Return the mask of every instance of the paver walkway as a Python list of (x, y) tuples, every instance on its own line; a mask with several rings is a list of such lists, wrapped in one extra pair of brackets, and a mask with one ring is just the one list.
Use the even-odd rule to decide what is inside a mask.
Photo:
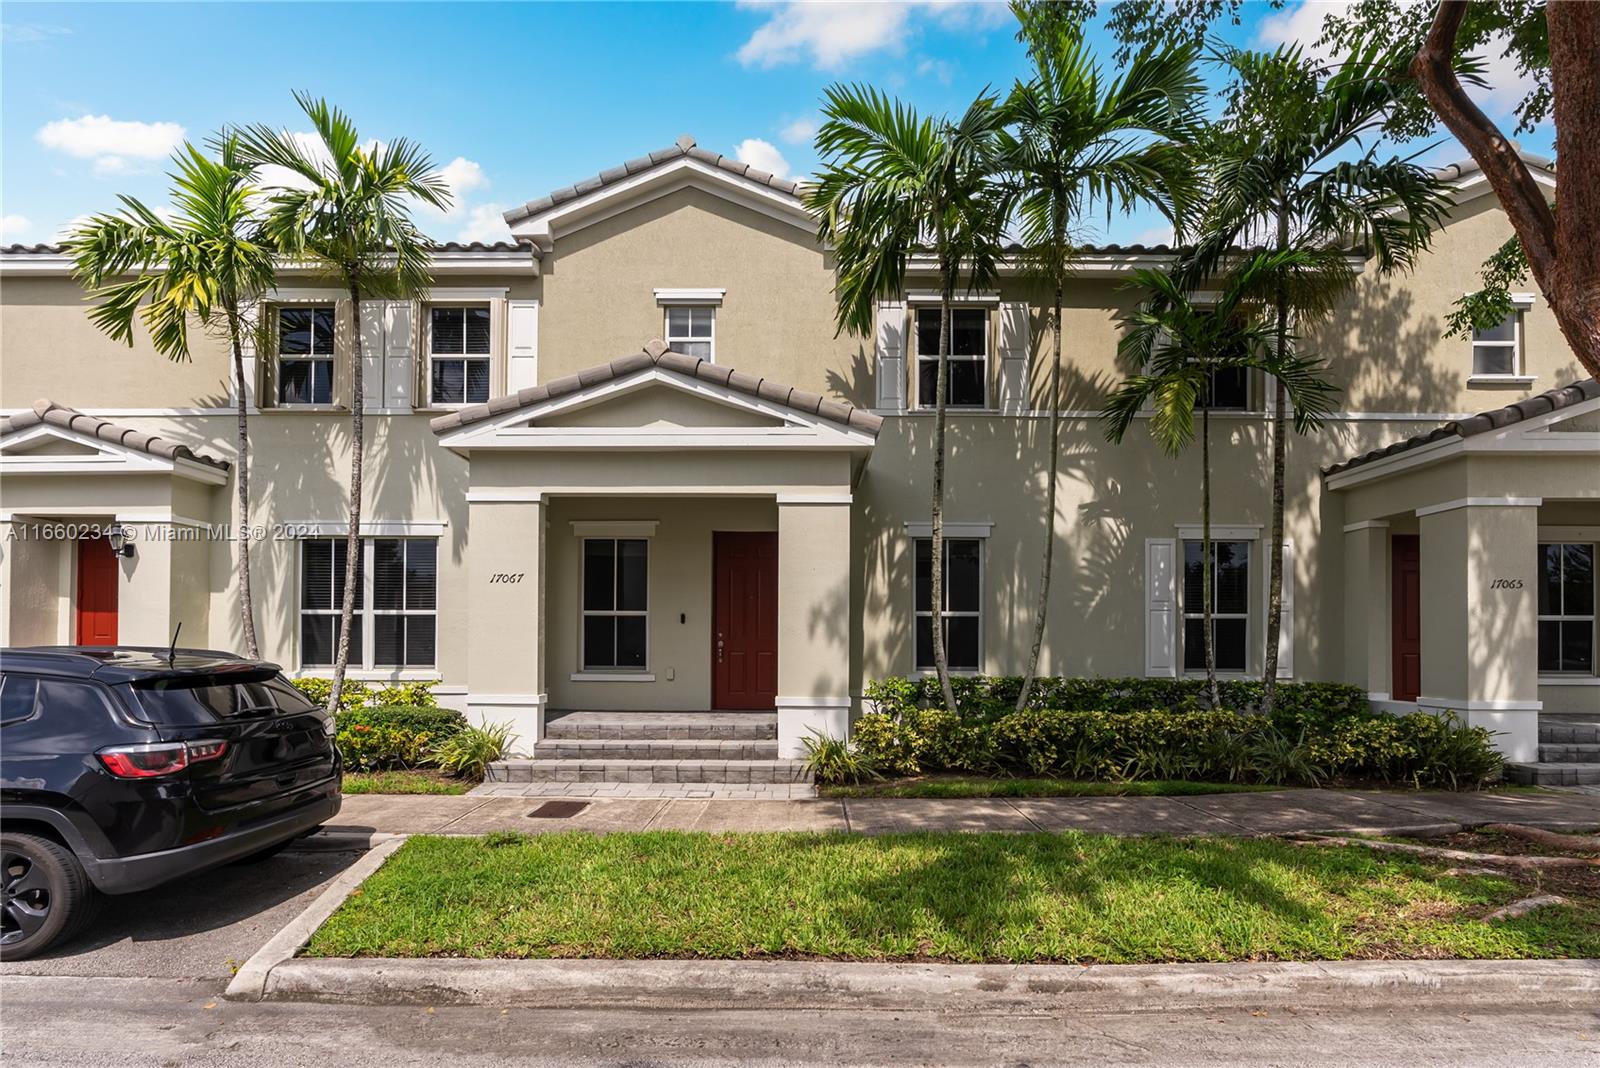
[(871, 834), (916, 831), (1081, 831), (1118, 834), (1243, 835), (1302, 832), (1376, 833), (1405, 829), (1504, 822), (1532, 824), (1600, 826), (1600, 796), (1581, 793), (1459, 793), (1383, 791), (1289, 790), (1186, 797), (1139, 797), (927, 800), (907, 799), (740, 800), (594, 797), (573, 814), (533, 816), (549, 802), (537, 797), (365, 795), (347, 797), (340, 815), (325, 828), (331, 832), (480, 834), (500, 830), (537, 832), (570, 830), (607, 831), (668, 830), (720, 831), (835, 831)]

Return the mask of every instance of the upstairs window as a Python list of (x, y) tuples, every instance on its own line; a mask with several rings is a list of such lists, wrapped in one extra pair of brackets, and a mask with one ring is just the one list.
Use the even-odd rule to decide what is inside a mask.
[(1596, 665), (1595, 644), (1596, 598), (1595, 566), (1596, 546), (1592, 543), (1547, 543), (1539, 545), (1538, 604), (1538, 669), (1541, 674), (1594, 674)]
[(1522, 314), (1521, 310), (1513, 309), (1511, 313), (1499, 323), (1486, 329), (1474, 329), (1472, 337), (1472, 376), (1492, 378), (1514, 377), (1521, 375), (1521, 336)]
[(643, 670), (647, 664), (648, 540), (635, 538), (585, 538), (583, 544), (582, 663), (584, 670)]
[[(951, 309), (951, 329), (947, 387), (945, 401), (949, 407), (983, 408), (987, 406), (987, 372), (989, 337), (989, 312), (982, 308), (956, 307)], [(940, 308), (924, 306), (916, 309), (915, 330), (918, 406), (925, 409), (936, 405), (940, 324)]]
[(665, 340), (673, 351), (702, 359), (709, 362), (714, 362), (715, 307), (710, 305), (670, 305), (665, 308)]
[[(1220, 672), (1244, 672), (1248, 670), (1250, 595), (1250, 541), (1212, 541), (1213, 602), (1212, 623), (1216, 670)], [(1184, 540), (1183, 629), (1183, 662), (1185, 671), (1205, 670), (1203, 587), (1204, 578), (1203, 541)]]
[(487, 402), (489, 395), (490, 363), (490, 312), (487, 306), (434, 306), (430, 308), (429, 333), (430, 403), (434, 405), (455, 405)]
[[(945, 543), (942, 617), (947, 665), (952, 671), (980, 671), (981, 647), (981, 540), (946, 538)], [(917, 538), (915, 545), (915, 665), (918, 670), (935, 670), (932, 633), (932, 538)]]
[(1250, 368), (1237, 366), (1217, 369), (1211, 373), (1209, 387), (1204, 390), (1202, 399), (1212, 411), (1247, 411), (1250, 407)]
[(278, 383), (278, 403), (282, 405), (328, 405), (333, 403), (335, 308), (331, 305), (280, 306), (277, 311)]

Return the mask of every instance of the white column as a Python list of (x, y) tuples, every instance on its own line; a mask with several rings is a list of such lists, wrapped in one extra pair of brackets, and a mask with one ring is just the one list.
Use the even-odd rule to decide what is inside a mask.
[(793, 759), (804, 755), (804, 740), (813, 734), (842, 738), (848, 735), (850, 704), (850, 637), (857, 620), (850, 605), (850, 496), (818, 500), (814, 498), (789, 501), (778, 495), (778, 725), (780, 758)]
[(510, 501), (502, 490), (477, 500), (469, 489), (468, 562), (468, 715), (473, 724), (509, 722), (517, 736), (511, 751), (527, 755), (543, 736), (547, 694), (544, 677), (544, 608), (543, 583), (545, 509), (538, 493), (529, 491)]

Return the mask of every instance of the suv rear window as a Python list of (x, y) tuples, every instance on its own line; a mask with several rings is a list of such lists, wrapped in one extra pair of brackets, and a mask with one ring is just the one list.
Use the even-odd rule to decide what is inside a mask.
[(143, 680), (134, 684), (134, 689), (147, 720), (155, 723), (178, 726), (207, 724), (238, 717), (251, 717), (314, 712), (318, 707), (280, 676), (274, 673), (252, 678), (192, 676)]

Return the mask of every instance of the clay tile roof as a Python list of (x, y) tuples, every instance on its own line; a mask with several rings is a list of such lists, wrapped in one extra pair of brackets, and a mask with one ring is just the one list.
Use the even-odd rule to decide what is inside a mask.
[(660, 339), (653, 339), (639, 352), (588, 368), (574, 374), (433, 419), (430, 425), (435, 434), (440, 434), (654, 367), (661, 368), (716, 383), (743, 394), (791, 406), (832, 422), (876, 436), (883, 418), (843, 402), (833, 401), (789, 386), (671, 350)]
[(1540, 416), (1600, 397), (1600, 383), (1592, 377), (1536, 395), (1506, 406), (1448, 422), (1428, 432), (1390, 444), (1384, 447), (1323, 468), (1323, 475), (1331, 475), (1352, 469), (1374, 461), (1452, 437), (1466, 438)]
[(536, 215), (647, 170), (685, 158), (691, 158), (791, 196), (798, 196), (799, 183), (774, 176), (734, 159), (698, 147), (692, 136), (683, 135), (675, 144), (600, 172), (599, 174), (570, 186), (563, 187), (505, 213), (506, 223), (513, 223)]
[(231, 466), (228, 462), (193, 450), (184, 445), (87, 415), (47, 399), (34, 401), (31, 409), (8, 417), (0, 417), (0, 436), (6, 436), (43, 424), (70, 430), (167, 460), (185, 460), (225, 471)]
[[(470, 242), (447, 241), (430, 243), (427, 247), (436, 252), (492, 252), (497, 253), (531, 251), (532, 247), (530, 243), (512, 240), (489, 242), (474, 241)], [(60, 255), (66, 252), (65, 244), (12, 244), (0, 248), (0, 254), (13, 255)]]

